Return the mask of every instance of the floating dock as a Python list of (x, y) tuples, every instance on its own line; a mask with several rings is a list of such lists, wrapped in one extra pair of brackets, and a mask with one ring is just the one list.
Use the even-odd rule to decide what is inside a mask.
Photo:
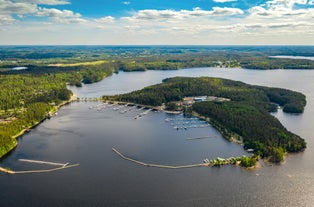
[(66, 166), (70, 163), (64, 163), (66, 164), (62, 163), (49, 162), (36, 160), (23, 159), (19, 159), (19, 161), (32, 163), (41, 164), (53, 165), (58, 166)]
[(38, 173), (46, 173), (61, 170), (65, 169), (79, 166), (79, 164), (75, 164), (69, 165), (69, 163), (59, 163), (43, 161), (35, 160), (23, 159), (19, 159), (19, 161), (32, 163), (41, 164), (51, 165), (58, 166), (58, 167), (50, 169), (35, 170), (21, 171), (16, 171), (6, 168), (0, 167), (0, 171), (9, 174), (21, 174)]
[(190, 168), (197, 167), (210, 166), (210, 164), (208, 163), (193, 164), (189, 165), (174, 166), (166, 165), (153, 164), (147, 163), (142, 162), (128, 157), (119, 152), (117, 149), (113, 148), (112, 149), (113, 151), (123, 159), (127, 160), (134, 163), (144, 166), (151, 167), (163, 168), (170, 169), (177, 169)]

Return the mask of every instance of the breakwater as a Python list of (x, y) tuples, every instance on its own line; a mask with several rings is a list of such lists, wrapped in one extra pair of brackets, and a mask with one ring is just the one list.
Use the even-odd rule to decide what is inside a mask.
[(163, 165), (157, 164), (145, 163), (128, 157), (124, 155), (116, 149), (114, 148), (112, 148), (113, 151), (123, 159), (127, 160), (134, 163), (144, 166), (151, 167), (163, 168), (170, 169), (176, 169), (189, 168), (198, 167), (209, 166), (209, 163), (203, 163), (197, 164), (185, 165), (177, 166)]

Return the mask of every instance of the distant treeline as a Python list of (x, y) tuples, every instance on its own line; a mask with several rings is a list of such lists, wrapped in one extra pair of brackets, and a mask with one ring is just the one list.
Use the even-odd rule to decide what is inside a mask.
[(290, 112), (299, 113), (303, 112), (306, 102), (304, 94), (284, 89), (263, 87), (250, 85), (241, 82), (224, 79), (203, 77), (199, 78), (190, 78), (178, 77), (164, 80), (162, 84), (147, 87), (141, 90), (126, 94), (111, 96), (104, 96), (104, 100), (113, 100), (131, 102), (147, 105), (156, 106), (175, 101), (181, 101), (184, 97), (193, 96), (205, 96), (203, 95), (222, 97), (231, 99), (231, 102), (203, 102), (194, 104), (192, 109), (200, 114), (211, 118), (212, 124), (218, 128), (225, 136), (230, 137), (234, 133), (239, 135), (243, 138), (246, 148), (253, 148), (256, 153), (264, 157), (269, 157), (272, 162), (282, 161), (284, 152), (294, 152), (303, 150), (306, 146), (305, 141), (298, 136), (286, 130), (276, 118), (270, 115), (269, 111), (274, 111), (278, 108), (274, 103), (281, 105), (285, 112)]
[(6, 69), (18, 66), (46, 66), (52, 63), (74, 63), (82, 61), (104, 60), (115, 61), (119, 64), (114, 67), (126, 71), (163, 70), (170, 70), (191, 67), (239, 67), (249, 69), (314, 69), (314, 61), (310, 60), (284, 59), (270, 58), (270, 56), (282, 55), (314, 57), (314, 47), (298, 46), (202, 46), (106, 46), (48, 46), (50, 47), (41, 46), (33, 47), (22, 46), (18, 47), (0, 47), (1, 58), (0, 69)]
[(75, 86), (81, 87), (83, 83), (87, 84), (97, 82), (108, 76), (113, 74), (118, 69), (118, 65), (114, 62), (106, 62), (106, 63), (86, 65), (72, 66), (52, 66), (30, 65), (25, 66), (29, 69), (23, 70), (10, 70), (4, 71), (0, 74), (7, 75), (11, 75), (18, 74), (22, 75), (26, 74), (37, 75), (51, 75), (58, 78), (62, 81)]

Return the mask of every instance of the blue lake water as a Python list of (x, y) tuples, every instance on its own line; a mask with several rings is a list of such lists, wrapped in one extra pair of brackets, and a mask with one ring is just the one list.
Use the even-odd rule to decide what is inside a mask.
[[(314, 103), (314, 71), (306, 70), (285, 70), (263, 71), (236, 69), (205, 68), (171, 71), (152, 71), (115, 74), (100, 82), (79, 88), (71, 87), (72, 91), (79, 97), (95, 97), (128, 92), (161, 82), (165, 77), (186, 76), (197, 77), (202, 76), (221, 77), (258, 85), (287, 88), (304, 93), (307, 97), (307, 105), (304, 113), (300, 115), (293, 115), (280, 112), (274, 114), (288, 129), (306, 139), (308, 146), (305, 152), (288, 155), (285, 162), (280, 165), (268, 165), (261, 162), (261, 167), (253, 171), (245, 170), (236, 166), (226, 166), (218, 168), (201, 167), (197, 168), (174, 170), (145, 167), (126, 161), (114, 154), (111, 148), (115, 147), (126, 155), (144, 162), (169, 165), (179, 165), (201, 163), (204, 158), (239, 156), (246, 153), (241, 146), (225, 141), (216, 130), (210, 126), (201, 128), (190, 128), (186, 130), (175, 130), (174, 126), (179, 124), (184, 117), (180, 115), (171, 115), (159, 112), (151, 112), (136, 121), (133, 117), (144, 111), (135, 108), (125, 113), (121, 113), (109, 107), (99, 110), (95, 107), (100, 103), (92, 102), (73, 103), (61, 108), (56, 116), (42, 124), (20, 138), (18, 147), (8, 156), (0, 161), (0, 166), (7, 166), (15, 170), (42, 168), (47, 167), (36, 164), (24, 163), (17, 160), (22, 158), (67, 163), (80, 163), (78, 167), (46, 174), (0, 175), (0, 206), (195, 206), (314, 206), (314, 143), (313, 139)], [(188, 138), (206, 136), (211, 138), (195, 140), (185, 140)], [(204, 124), (199, 120), (194, 120), (193, 124)], [(164, 119), (173, 120), (168, 122)]]

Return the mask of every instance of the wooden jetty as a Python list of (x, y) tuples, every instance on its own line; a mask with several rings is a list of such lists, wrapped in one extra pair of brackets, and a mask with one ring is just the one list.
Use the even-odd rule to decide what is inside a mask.
[(123, 159), (127, 160), (134, 163), (144, 166), (151, 167), (163, 168), (170, 169), (177, 169), (190, 168), (197, 167), (210, 166), (210, 164), (208, 163), (193, 164), (189, 165), (176, 166), (164, 165), (155, 164), (145, 163), (128, 157), (119, 152), (117, 149), (113, 148), (112, 149), (113, 151)]
[(57, 168), (42, 170), (38, 170), (22, 171), (13, 171), (14, 173), (12, 174), (22, 174), (37, 173), (46, 173), (56, 171), (65, 169), (79, 166), (79, 164), (72, 164), (74, 165), (70, 165), (62, 166)]
[(69, 163), (60, 163), (41, 161), (37, 160), (19, 159), (19, 161), (27, 162), (31, 163), (42, 164), (58, 166), (58, 167), (50, 169), (35, 170), (21, 171), (16, 171), (9, 169), (1, 167), (0, 166), (0, 171), (9, 174), (22, 174), (39, 173), (45, 173), (57, 171), (65, 169), (79, 166), (79, 164), (75, 164), (69, 165)]
[(19, 159), (19, 161), (32, 163), (43, 164), (51, 165), (60, 166), (66, 166), (70, 163), (64, 163), (66, 164), (62, 163), (49, 162), (36, 160), (23, 159)]
[(141, 113), (134, 117), (134, 119), (137, 119), (146, 115), (151, 111), (154, 109), (151, 108)]

